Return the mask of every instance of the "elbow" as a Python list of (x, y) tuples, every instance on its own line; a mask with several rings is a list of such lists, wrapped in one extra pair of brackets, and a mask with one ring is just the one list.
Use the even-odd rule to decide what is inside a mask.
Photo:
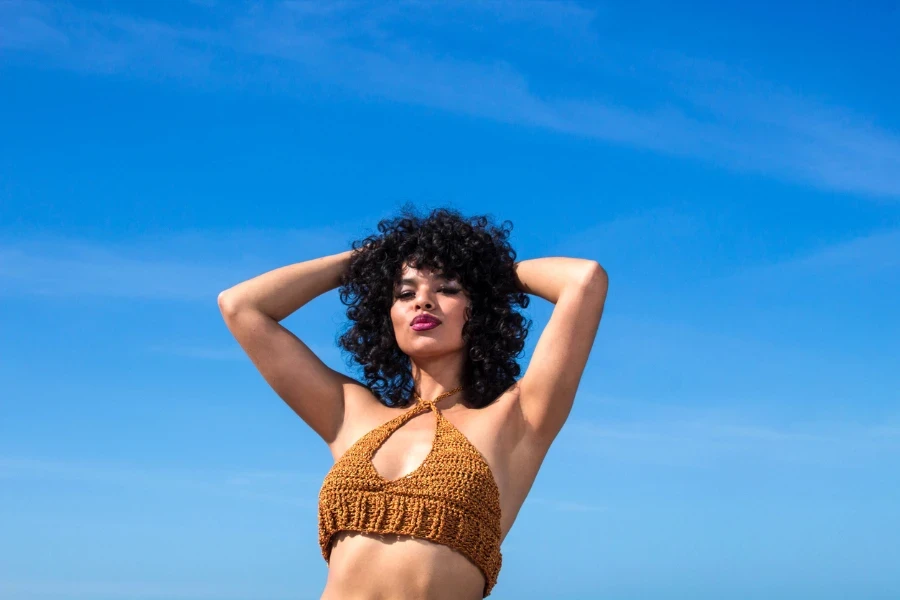
[(223, 316), (226, 316), (234, 313), (236, 309), (233, 300), (227, 292), (228, 290), (218, 293), (217, 302), (219, 309)]
[(604, 305), (606, 301), (608, 289), (608, 276), (604, 268), (594, 261), (592, 263), (581, 281), (580, 290), (585, 299), (590, 301), (592, 305), (597, 307), (598, 312), (602, 314)]
[(584, 289), (601, 293), (605, 295), (608, 288), (608, 275), (605, 269), (596, 261), (591, 260), (587, 262), (586, 268), (581, 280), (581, 283)]

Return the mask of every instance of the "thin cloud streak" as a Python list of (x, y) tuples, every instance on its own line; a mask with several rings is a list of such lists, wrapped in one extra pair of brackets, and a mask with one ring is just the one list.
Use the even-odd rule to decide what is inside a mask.
[[(661, 68), (648, 65), (651, 89), (658, 97), (655, 107), (646, 108), (534, 93), (525, 72), (513, 65), (508, 57), (496, 55), (475, 60), (438, 55), (410, 32), (409, 26), (444, 18), (450, 31), (473, 19), (488, 22), (511, 40), (517, 39), (517, 24), (540, 22), (527, 14), (544, 14), (545, 35), (565, 36), (572, 31), (596, 44), (600, 42), (589, 32), (594, 13), (575, 4), (532, 3), (536, 13), (509, 2), (488, 3), (479, 10), (418, 2), (370, 6), (349, 3), (322, 8), (307, 1), (252, 8), (219, 31), (172, 25), (163, 22), (13, 1), (5, 5), (3, 22), (21, 24), (20, 32), (1, 43), (14, 55), (40, 57), (65, 68), (88, 73), (113, 73), (157, 79), (177, 78), (201, 85), (244, 85), (263, 83), (293, 94), (299, 81), (324, 81), (354, 94), (406, 103), (706, 161), (732, 170), (760, 173), (827, 189), (886, 198), (900, 198), (900, 138), (845, 110), (802, 98), (725, 65), (685, 57), (668, 60)], [(232, 55), (246, 68), (233, 70)]]
[[(309, 489), (317, 489), (321, 476), (290, 471), (238, 471), (199, 469), (153, 469), (107, 463), (38, 459), (15, 457), (0, 457), (0, 481), (17, 481), (48, 480), (61, 483), (74, 483), (80, 485), (100, 485), (131, 486), (168, 492), (179, 489), (192, 493), (210, 493), (214, 495), (285, 505), (297, 508), (309, 508), (314, 505), (299, 498), (307, 498)], [(262, 489), (264, 485), (275, 486), (280, 491), (296, 491), (295, 496), (284, 493), (275, 493)]]
[(234, 270), (226, 267), (192, 266), (174, 261), (153, 261), (123, 257), (97, 249), (96, 251), (86, 251), (75, 257), (30, 255), (18, 250), (0, 250), (0, 279), (4, 280), (4, 294), (22, 293), (46, 296), (76, 296), (80, 297), (96, 295), (107, 297), (126, 298), (196, 300), (213, 300), (226, 286)]
[(247, 355), (238, 347), (233, 347), (227, 348), (181, 345), (174, 345), (168, 346), (156, 345), (148, 348), (152, 352), (169, 355), (194, 359), (220, 361), (248, 361)]
[(101, 297), (214, 302), (219, 292), (262, 272), (282, 266), (271, 262), (273, 256), (283, 255), (285, 264), (319, 256), (326, 248), (342, 249), (341, 241), (350, 238), (329, 228), (304, 230), (254, 230), (191, 232), (149, 236), (121, 242), (113, 241), (100, 242), (52, 236), (42, 236), (4, 241), (0, 237), (0, 295), (35, 295), (55, 297)]
[[(159, 354), (201, 360), (251, 363), (245, 351), (233, 339), (228, 348), (178, 344), (149, 346), (148, 351)], [(359, 367), (344, 355), (336, 343), (331, 345), (306, 341), (305, 343), (313, 353), (327, 365), (333, 369), (341, 372), (346, 371), (350, 372)]]
[(883, 231), (876, 231), (860, 236), (810, 249), (776, 262), (748, 267), (721, 278), (720, 281), (740, 280), (773, 277), (777, 276), (788, 282), (800, 276), (837, 276), (855, 278), (864, 277), (883, 278), (886, 282), (900, 267), (900, 229), (891, 229)]
[(550, 499), (539, 497), (531, 497), (529, 496), (526, 501), (529, 506), (534, 505), (543, 506), (555, 511), (564, 512), (604, 512), (610, 509), (606, 506), (581, 502), (574, 500), (554, 499)]
[[(243, 590), (233, 582), (225, 584), (211, 584), (204, 582), (163, 583), (148, 581), (104, 581), (66, 580), (60, 581), (0, 580), (0, 597), (24, 600), (51, 600), (55, 599), (70, 600), (74, 598), (101, 599), (112, 599), (131, 598), (137, 600), (169, 600), (176, 598), (183, 600), (245, 600), (258, 597), (260, 588), (256, 585)], [(292, 589), (273, 595), (271, 590), (266, 589), (265, 598), (275, 600), (311, 600), (314, 596), (300, 596)]]
[(598, 457), (606, 461), (677, 467), (708, 467), (737, 462), (750, 461), (764, 464), (799, 465), (822, 467), (853, 467), (900, 462), (900, 430), (893, 424), (866, 425), (831, 422), (809, 423), (790, 428), (711, 417), (653, 419), (652, 415), (641, 420), (615, 421), (579, 419), (569, 422), (560, 438), (561, 444), (568, 452)]
[(813, 271), (837, 269), (851, 269), (857, 273), (872, 274), (900, 268), (900, 229), (877, 232), (828, 245), (801, 256), (778, 263), (774, 268)]

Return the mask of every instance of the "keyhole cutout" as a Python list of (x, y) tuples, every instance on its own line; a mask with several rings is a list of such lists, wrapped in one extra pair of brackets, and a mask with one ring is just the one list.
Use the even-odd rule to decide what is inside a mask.
[[(372, 466), (380, 478), (390, 482), (406, 478), (418, 471), (428, 459), (437, 441), (437, 417), (432, 409), (426, 409), (423, 414), (416, 415), (391, 432), (375, 451), (371, 460)], [(414, 421), (418, 421), (418, 425), (410, 426)]]

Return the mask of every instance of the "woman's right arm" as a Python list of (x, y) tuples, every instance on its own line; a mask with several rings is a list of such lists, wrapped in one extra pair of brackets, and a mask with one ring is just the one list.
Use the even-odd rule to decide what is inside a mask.
[(218, 305), (228, 328), (267, 382), (295, 413), (330, 445), (334, 442), (345, 419), (345, 408), (350, 397), (371, 396), (371, 392), (357, 381), (329, 368), (299, 339), (279, 322), (316, 297), (339, 286), (341, 276), (347, 267), (353, 250), (348, 251), (278, 268), (238, 284), (220, 293), (218, 297)]

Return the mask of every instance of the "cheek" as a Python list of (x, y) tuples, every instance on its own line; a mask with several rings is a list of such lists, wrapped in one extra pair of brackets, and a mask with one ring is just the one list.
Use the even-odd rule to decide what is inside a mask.
[(466, 323), (467, 319), (467, 313), (470, 309), (466, 307), (469, 307), (468, 303), (462, 302), (452, 308), (453, 321), (460, 326), (460, 327)]
[(390, 315), (391, 321), (394, 329), (397, 330), (401, 329), (402, 324), (404, 320), (402, 315), (400, 311), (392, 309)]

